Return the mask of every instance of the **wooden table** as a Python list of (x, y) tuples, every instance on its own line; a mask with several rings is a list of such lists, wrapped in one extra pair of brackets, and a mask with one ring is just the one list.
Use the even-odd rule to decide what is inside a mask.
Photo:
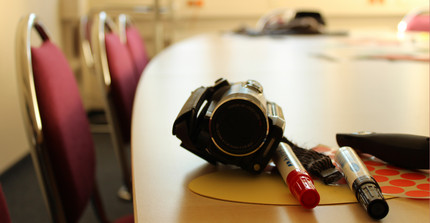
[[(369, 222), (373, 221), (358, 204), (316, 206), (314, 210), (306, 210), (299, 206), (285, 206), (261, 205), (227, 202), (200, 196), (190, 191), (186, 185), (194, 178), (216, 170), (213, 166), (179, 146), (180, 142), (172, 133), (173, 122), (192, 90), (198, 87), (212, 85), (216, 79), (223, 77), (233, 82), (255, 79), (263, 85), (266, 98), (275, 102), (283, 108), (286, 124), (284, 135), (300, 145), (310, 147), (321, 143), (336, 148), (335, 134), (341, 132), (367, 131), (429, 135), (429, 62), (393, 61), (363, 58), (363, 54), (374, 53), (378, 49), (388, 51), (396, 48), (396, 43), (367, 39), (358, 39), (351, 37), (306, 36), (270, 37), (251, 37), (229, 34), (206, 34), (191, 38), (173, 45), (156, 56), (148, 66), (139, 84), (134, 105), (132, 129), (132, 160), (134, 211), (137, 222), (337, 222)], [(414, 200), (402, 198), (389, 199), (390, 213), (380, 222), (430, 222), (429, 200)], [(398, 47), (403, 49), (413, 47), (403, 45)]]

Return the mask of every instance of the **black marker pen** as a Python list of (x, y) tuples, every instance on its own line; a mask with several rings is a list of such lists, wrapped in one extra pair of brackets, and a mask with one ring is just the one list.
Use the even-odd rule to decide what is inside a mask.
[(382, 194), (379, 186), (375, 179), (371, 176), (364, 164), (355, 152), (351, 147), (342, 147), (335, 153), (335, 160), (339, 165), (344, 174), (349, 187), (354, 192), (357, 199), (362, 206), (372, 218), (377, 219), (382, 219), (388, 214), (389, 208)]

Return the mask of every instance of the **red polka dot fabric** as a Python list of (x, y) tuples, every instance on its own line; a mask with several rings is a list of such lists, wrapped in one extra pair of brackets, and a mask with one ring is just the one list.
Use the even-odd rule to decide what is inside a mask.
[[(383, 194), (399, 197), (405, 197), (419, 199), (430, 199), (430, 185), (429, 170), (424, 170), (422, 171), (405, 169), (390, 165), (372, 156), (365, 154), (361, 154), (361, 158), (372, 176), (373, 176), (381, 188)], [(334, 161), (333, 157), (336, 150), (330, 148), (322, 145), (319, 145), (312, 149), (330, 156)]]

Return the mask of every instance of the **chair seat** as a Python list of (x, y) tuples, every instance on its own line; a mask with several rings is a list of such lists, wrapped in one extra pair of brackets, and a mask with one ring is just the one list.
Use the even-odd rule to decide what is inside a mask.
[(114, 223), (133, 223), (134, 221), (134, 216), (132, 215), (129, 215), (122, 217), (114, 221)]

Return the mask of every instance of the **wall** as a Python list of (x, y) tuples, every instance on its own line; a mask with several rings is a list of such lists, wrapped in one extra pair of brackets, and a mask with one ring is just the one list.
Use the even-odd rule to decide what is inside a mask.
[[(351, 0), (347, 1), (331, 0), (319, 1), (321, 0), (231, 0), (159, 0), (161, 5), (168, 4), (169, 1), (172, 1), (177, 16), (194, 16), (197, 14), (201, 17), (251, 17), (259, 16), (273, 9), (282, 7), (297, 8), (316, 9), (320, 10), (326, 14), (332, 16), (355, 16), (378, 15), (378, 16), (403, 14), (416, 7), (423, 6), (428, 6), (428, 0)], [(114, 6), (125, 5), (145, 5), (152, 4), (153, 0), (88, 0), (90, 7), (97, 7)], [(202, 2), (202, 7), (190, 7), (189, 4), (193, 2)]]
[(58, 4), (59, 0), (13, 0), (15, 1), (4, 2), (0, 8), (0, 26), (2, 29), (2, 33), (0, 36), (0, 47), (1, 51), (0, 58), (0, 102), (1, 106), (0, 111), (0, 140), (1, 144), (0, 149), (0, 173), (1, 173), (29, 152), (29, 145), (24, 130), (17, 91), (17, 87), (15, 61), (15, 39), (16, 27), (20, 18), (25, 15), (31, 12), (36, 12), (50, 32), (52, 40), (58, 44), (60, 41), (60, 35), (58, 11)]
[[(402, 14), (418, 6), (428, 6), (428, 0), (351, 0), (347, 1), (331, 0), (325, 0), (323, 1), (317, 0), (248, 0), (203, 0), (203, 5), (199, 11), (200, 16), (213, 17), (240, 16), (259, 16), (273, 9), (285, 7), (299, 9), (301, 8), (321, 10), (325, 14), (329, 16), (361, 16), (376, 15), (380, 16)], [(182, 15), (187, 16), (196, 13), (195, 7), (188, 7), (186, 3), (192, 1), (198, 1), (196, 0), (183, 0), (181, 1), (176, 1), (176, 6), (181, 12)]]
[[(429, 3), (428, 0), (351, 0), (347, 1), (331, 0), (319, 1), (321, 0), (264, 0), (159, 0), (161, 6), (169, 5), (170, 1), (173, 11), (174, 25), (172, 29), (164, 28), (171, 32), (169, 38), (174, 42), (178, 41), (201, 32), (226, 31), (230, 31), (238, 28), (243, 25), (253, 28), (259, 17), (277, 8), (289, 8), (309, 10), (313, 9), (322, 12), (328, 24), (328, 30), (367, 29), (376, 29), (395, 30), (398, 23), (407, 12), (419, 7), (428, 7)], [(94, 8), (105, 8), (122, 10), (127, 9), (132, 11), (134, 6), (145, 6), (153, 4), (154, 0), (88, 0), (89, 7)], [(142, 18), (139, 25), (142, 33), (146, 30), (154, 30), (143, 23), (148, 18)], [(202, 6), (190, 5), (190, 3), (198, 3), (201, 2)], [(146, 35), (146, 38), (151, 38), (151, 35)]]

